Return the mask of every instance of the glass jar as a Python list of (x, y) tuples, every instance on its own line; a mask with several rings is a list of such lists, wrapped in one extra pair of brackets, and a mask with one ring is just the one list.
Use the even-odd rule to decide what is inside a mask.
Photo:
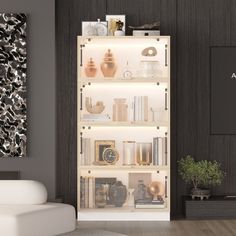
[(124, 98), (116, 98), (114, 99), (113, 110), (113, 121), (127, 121), (128, 109), (128, 105), (126, 103), (126, 99)]
[(152, 162), (152, 143), (137, 143), (136, 149), (136, 153), (137, 163), (140, 165), (150, 165)]
[(135, 165), (135, 141), (123, 141), (123, 165)]

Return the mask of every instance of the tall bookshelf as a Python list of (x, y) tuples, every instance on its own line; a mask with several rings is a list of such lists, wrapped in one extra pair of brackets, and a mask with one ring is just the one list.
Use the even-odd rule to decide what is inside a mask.
[(140, 37), (129, 36), (117, 37), (88, 37), (78, 36), (78, 47), (77, 51), (78, 59), (78, 122), (77, 126), (78, 138), (78, 220), (170, 220), (170, 134), (171, 130), (170, 121), (170, 36)]

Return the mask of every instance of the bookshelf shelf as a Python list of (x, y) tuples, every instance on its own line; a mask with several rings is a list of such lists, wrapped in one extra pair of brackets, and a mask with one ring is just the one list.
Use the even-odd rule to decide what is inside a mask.
[(131, 83), (139, 83), (156, 84), (156, 85), (160, 83), (168, 83), (168, 77), (157, 77), (150, 79), (139, 77), (134, 77), (131, 79), (125, 79), (121, 77), (119, 78), (120, 77), (115, 78), (111, 77), (112, 78), (92, 78), (94, 79), (88, 78), (83, 78), (81, 79), (81, 83), (84, 85), (94, 84), (101, 83), (120, 83), (125, 85)]
[[(78, 46), (77, 50), (78, 60), (77, 84), (78, 88), (77, 103), (78, 119), (77, 123), (78, 183), (78, 220), (84, 220), (170, 220), (170, 134), (171, 130), (170, 121), (170, 36), (140, 37), (127, 36), (123, 37), (88, 37), (78, 36)], [(153, 193), (150, 187), (154, 188)]]
[(99, 171), (110, 171), (108, 170), (117, 171), (124, 171), (122, 170), (131, 171), (146, 171), (144, 172), (159, 171), (163, 170), (167, 171), (169, 170), (169, 166), (139, 166), (135, 165), (133, 166), (109, 165), (100, 166), (96, 165), (88, 165), (86, 166), (81, 166), (80, 165), (79, 170), (84, 171), (90, 171), (94, 170)]
[(139, 209), (132, 207), (128, 207), (124, 206), (126, 207), (119, 207), (121, 208), (114, 207), (98, 208), (94, 208), (80, 209), (80, 211), (85, 213), (98, 212), (129, 212), (164, 212), (162, 211), (167, 212), (170, 210), (166, 207), (162, 208), (150, 209)]
[(168, 123), (167, 121), (153, 122), (116, 122), (112, 121), (106, 122), (92, 122), (80, 121), (79, 124), (82, 128), (83, 126), (90, 127), (88, 126), (93, 127), (159, 127), (168, 127)]

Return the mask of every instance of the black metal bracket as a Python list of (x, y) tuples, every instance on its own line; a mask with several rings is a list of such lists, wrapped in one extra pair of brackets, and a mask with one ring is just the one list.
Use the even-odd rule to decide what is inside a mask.
[(167, 198), (168, 197), (167, 194), (167, 178), (169, 177), (165, 176), (165, 197)]
[(165, 92), (165, 110), (168, 110), (167, 102), (168, 98), (167, 100), (168, 96), (168, 89), (166, 87)]
[(83, 45), (82, 43), (80, 46), (80, 65), (82, 68), (83, 64), (83, 47), (85, 47), (84, 43)]
[(168, 51), (168, 45), (166, 43), (165, 48), (165, 66), (168, 66), (167, 57), (168, 53), (167, 49)]
[(82, 112), (83, 108), (83, 90), (84, 89), (80, 88), (80, 109)]
[(165, 137), (165, 155), (166, 163), (164, 164), (168, 165), (168, 157), (167, 159), (168, 151), (168, 144), (167, 146), (168, 139), (169, 138)]
[(82, 136), (83, 134), (81, 131), (80, 133), (80, 153), (82, 156), (83, 152), (83, 141), (82, 138), (83, 140)]

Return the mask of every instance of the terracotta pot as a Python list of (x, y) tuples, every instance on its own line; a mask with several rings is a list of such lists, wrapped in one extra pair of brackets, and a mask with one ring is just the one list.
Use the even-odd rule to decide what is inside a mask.
[(114, 60), (113, 54), (112, 54), (110, 49), (108, 49), (107, 53), (105, 55), (102, 63), (101, 64), (101, 70), (105, 78), (106, 77), (114, 77), (115, 73), (116, 73), (117, 67)]
[(95, 77), (97, 72), (97, 69), (94, 62), (92, 58), (91, 57), (89, 61), (88, 61), (84, 70), (85, 71), (85, 75), (88, 77)]

